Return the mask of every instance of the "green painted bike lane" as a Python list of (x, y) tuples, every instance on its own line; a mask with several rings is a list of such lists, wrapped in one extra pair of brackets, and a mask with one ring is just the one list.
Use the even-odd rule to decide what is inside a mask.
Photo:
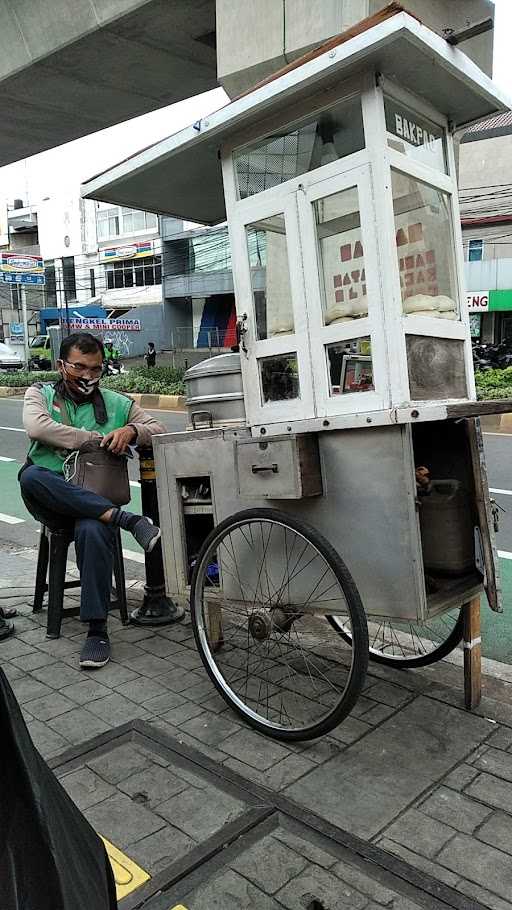
[[(38, 528), (39, 524), (27, 511), (23, 502), (17, 477), (21, 464), (14, 461), (0, 462), (0, 514), (24, 520), (31, 527)], [(127, 508), (135, 512), (141, 512), (141, 500), (140, 487), (130, 485), (131, 499)], [(138, 553), (142, 555), (143, 551), (134, 540), (131, 534), (122, 531), (123, 548)], [(7, 528), (10, 524), (0, 521), (0, 528)]]

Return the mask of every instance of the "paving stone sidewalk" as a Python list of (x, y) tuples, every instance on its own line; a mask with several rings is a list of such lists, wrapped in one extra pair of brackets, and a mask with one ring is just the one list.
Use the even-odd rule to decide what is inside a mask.
[[(37, 747), (45, 759), (138, 717), (242, 776), (283, 794), (332, 823), (381, 847), (492, 910), (512, 910), (512, 684), (493, 677), (484, 677), (484, 698), (478, 711), (470, 715), (462, 706), (462, 669), (444, 661), (421, 671), (397, 671), (371, 664), (364, 691), (350, 717), (328, 736), (311, 743), (285, 745), (263, 737), (244, 726), (219, 697), (205, 673), (195, 647), (189, 620), (161, 631), (122, 626), (115, 612), (110, 619), (113, 659), (106, 668), (89, 675), (78, 669), (78, 655), (84, 632), (77, 618), (65, 618), (59, 641), (45, 640), (46, 613), (32, 615), (30, 605), (35, 569), (35, 551), (0, 548), (0, 605), (16, 604), (21, 615), (16, 620), (16, 636), (0, 644), (0, 664), (10, 681)], [(149, 784), (138, 777), (143, 769), (133, 769), (119, 794), (109, 774), (95, 767), (94, 787), (87, 778), (70, 790), (86, 813), (108, 817), (109, 800), (120, 800), (116, 817), (118, 843), (138, 843), (137, 854), (143, 860), (142, 840), (153, 837), (155, 830), (131, 830), (128, 809)], [(226, 870), (228, 892), (241, 877), (248, 896), (232, 906), (260, 907), (250, 896), (255, 874), (248, 859)], [(157, 771), (146, 795), (150, 803), (169, 805), (176, 797), (176, 781)], [(192, 793), (190, 811), (172, 819), (184, 846), (197, 837), (192, 830), (196, 796)], [(266, 907), (295, 907), (293, 895), (278, 888)], [(133, 604), (141, 602), (140, 582), (131, 578), (129, 598)], [(343, 903), (339, 906), (377, 906), (383, 902), (374, 897), (374, 903)], [(197, 909), (215, 905), (197, 897)], [(69, 592), (65, 602), (76, 605), (76, 593)], [(218, 813), (229, 809), (219, 796)], [(298, 859), (296, 878), (305, 874)]]

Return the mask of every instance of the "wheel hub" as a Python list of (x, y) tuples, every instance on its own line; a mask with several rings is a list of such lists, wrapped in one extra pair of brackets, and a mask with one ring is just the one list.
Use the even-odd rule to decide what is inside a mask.
[(259, 641), (267, 640), (270, 636), (272, 629), (272, 619), (270, 615), (263, 611), (254, 611), (249, 618), (249, 631), (253, 638)]

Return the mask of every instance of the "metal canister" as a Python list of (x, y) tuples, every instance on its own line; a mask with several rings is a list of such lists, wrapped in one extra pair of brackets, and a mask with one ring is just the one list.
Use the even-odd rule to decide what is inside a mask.
[(186, 405), (189, 419), (187, 429), (198, 429), (206, 427), (233, 427), (246, 425), (246, 418), (239, 353), (227, 353), (207, 359), (192, 367), (185, 373)]

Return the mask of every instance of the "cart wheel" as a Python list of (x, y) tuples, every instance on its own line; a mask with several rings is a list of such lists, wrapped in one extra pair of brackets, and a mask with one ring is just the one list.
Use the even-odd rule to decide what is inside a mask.
[[(370, 618), (368, 622), (369, 644), (369, 656), (372, 661), (401, 669), (424, 667), (439, 661), (453, 651), (463, 638), (463, 609), (457, 607), (437, 617), (421, 622), (402, 621), (386, 618)], [(351, 635), (350, 623), (343, 615), (328, 617), (332, 627), (338, 631), (343, 640), (350, 641)]]
[[(256, 508), (237, 513), (216, 527), (203, 544), (195, 565), (191, 585), (191, 615), (196, 642), (208, 674), (226, 702), (254, 728), (263, 733), (282, 740), (303, 740), (315, 738), (331, 730), (350, 712), (363, 686), (368, 662), (368, 637), (365, 615), (358, 592), (348, 570), (332, 546), (313, 528), (289, 515), (272, 509)], [(328, 621), (332, 612), (344, 613), (351, 636), (341, 637)], [(218, 573), (212, 576), (211, 564), (218, 566)]]

